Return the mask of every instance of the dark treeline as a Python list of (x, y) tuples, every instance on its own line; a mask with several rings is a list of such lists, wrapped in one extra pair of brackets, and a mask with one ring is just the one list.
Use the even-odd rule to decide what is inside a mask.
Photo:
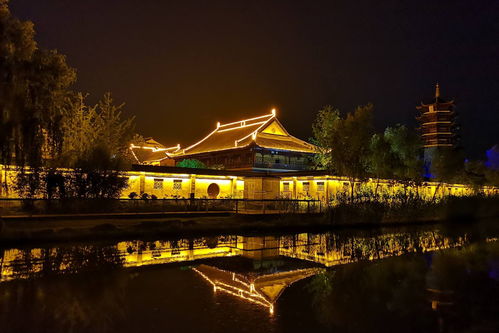
[[(12, 15), (8, 7), (8, 1), (0, 0), (0, 164), (13, 166), (18, 172), (14, 188), (22, 197), (117, 197), (126, 183), (118, 170), (123, 170), (129, 162), (128, 147), (134, 134), (134, 119), (124, 119), (121, 112), (123, 105), (115, 105), (110, 93), (106, 93), (95, 106), (86, 105), (86, 94), (70, 89), (76, 80), (76, 71), (67, 64), (66, 57), (55, 50), (46, 50), (37, 45), (33, 23), (28, 21), (22, 21)], [(75, 170), (62, 172), (61, 168)], [(7, 186), (5, 180), (3, 186)]]

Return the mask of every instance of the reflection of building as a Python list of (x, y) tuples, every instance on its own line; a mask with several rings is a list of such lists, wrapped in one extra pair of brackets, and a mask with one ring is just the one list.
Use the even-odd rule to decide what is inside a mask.
[(261, 305), (268, 308), (270, 313), (273, 313), (276, 301), (287, 287), (296, 282), (319, 273), (322, 269), (314, 268), (307, 268), (291, 270), (253, 276), (250, 274), (238, 273), (231, 271), (222, 269), (212, 266), (202, 264), (193, 269), (197, 273), (212, 285), (215, 292), (223, 292), (239, 298), (246, 301)]
[(275, 171), (300, 170), (307, 169), (309, 165), (309, 158), (315, 151), (314, 146), (290, 135), (276, 117), (274, 109), (271, 114), (225, 124), (218, 123), (216, 128), (208, 135), (196, 143), (172, 155), (177, 162), (186, 159), (195, 159), (199, 160), (209, 167), (217, 166), (230, 170), (271, 170)]
[[(278, 236), (239, 236), (235, 235), (147, 242), (143, 241), (124, 241), (104, 247), (97, 244), (96, 248), (84, 245), (80, 246), (53, 248), (13, 249), (0, 250), (0, 281), (36, 276), (45, 272), (55, 273), (69, 271), (78, 272), (86, 268), (77, 266), (88, 262), (79, 260), (95, 251), (102, 251), (102, 255), (94, 257), (106, 263), (111, 262), (126, 267), (135, 267), (186, 262), (197, 262), (218, 258), (239, 257), (258, 262), (287, 258), (329, 267), (354, 262), (360, 260), (373, 260), (410, 253), (434, 251), (468, 244), (468, 239), (466, 233), (460, 237), (449, 238), (435, 231), (423, 231), (416, 233), (398, 233), (386, 234), (375, 237), (348, 236), (332, 233), (315, 234), (306, 233)], [(298, 266), (294, 260), (290, 269), (310, 268), (310, 266)], [(90, 267), (95, 268), (95, 263), (90, 262)], [(487, 241), (497, 241), (497, 239), (491, 239)], [(61, 256), (64, 261), (58, 261)]]
[[(375, 236), (369, 236), (334, 233), (326, 233), (320, 234), (306, 233), (277, 236), (217, 236), (200, 238), (157, 241), (124, 241), (108, 245), (96, 245), (84, 244), (51, 248), (9, 249), (0, 251), (0, 282), (41, 277), (48, 275), (82, 273), (95, 270), (101, 267), (119, 269), (140, 269), (138, 267), (167, 265), (181, 263), (193, 267), (193, 271), (207, 281), (215, 293), (230, 295), (242, 301), (264, 307), (272, 313), (275, 309), (275, 304), (286, 289), (294, 283), (322, 272), (325, 267), (331, 267), (367, 260), (372, 261), (412, 253), (422, 253), (463, 246), (469, 243), (469, 236), (465, 234), (448, 237), (436, 230), (426, 231), (387, 233)], [(446, 297), (431, 297), (434, 306), (439, 306), (447, 302)], [(497, 237), (484, 240), (497, 242)]]

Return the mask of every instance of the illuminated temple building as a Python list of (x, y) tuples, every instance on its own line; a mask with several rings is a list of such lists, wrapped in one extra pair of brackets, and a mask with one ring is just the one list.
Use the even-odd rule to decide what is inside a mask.
[(198, 142), (184, 149), (178, 154), (173, 155), (176, 162), (185, 159), (197, 159), (209, 167), (221, 165), (224, 169), (233, 170), (268, 170), (283, 171), (308, 169), (309, 159), (315, 151), (314, 146), (289, 134), (277, 118), (274, 109), (271, 114), (253, 118), (225, 124), (218, 123), (215, 129), (209, 134)]
[[(309, 168), (311, 158), (315, 151), (315, 146), (290, 135), (277, 118), (274, 109), (271, 113), (266, 115), (224, 124), (217, 123), (216, 128), (204, 138), (189, 146), (182, 149), (178, 146), (167, 148), (150, 139), (146, 145), (131, 147), (138, 164), (170, 166), (187, 159), (197, 159), (209, 168), (230, 170), (265, 171), (290, 171), (305, 170)], [(139, 154), (143, 158), (137, 158)]]

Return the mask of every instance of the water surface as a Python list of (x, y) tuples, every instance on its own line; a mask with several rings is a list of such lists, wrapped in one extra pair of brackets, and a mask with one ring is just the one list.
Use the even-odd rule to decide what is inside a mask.
[(359, 230), (316, 233), (242, 235), (222, 235), (196, 238), (152, 240), (128, 240), (100, 243), (69, 243), (38, 247), (8, 248), (0, 249), (0, 332), (145, 332), (158, 330), (172, 332), (334, 332), (450, 332), (473, 331), (495, 332), (499, 330), (499, 244), (496, 232), (486, 228), (432, 226), (364, 231)]

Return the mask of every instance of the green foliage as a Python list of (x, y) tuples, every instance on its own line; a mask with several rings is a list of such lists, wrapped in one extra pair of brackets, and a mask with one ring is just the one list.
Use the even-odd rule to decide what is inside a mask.
[(402, 125), (387, 128), (383, 134), (373, 134), (372, 118), (373, 114), (373, 104), (364, 105), (357, 107), (354, 112), (341, 117), (339, 110), (327, 106), (320, 110), (312, 127), (314, 136), (311, 140), (318, 147), (319, 152), (315, 157), (314, 164), (317, 169), (326, 169), (349, 178), (352, 188), (352, 198), (354, 195), (354, 184), (357, 180), (361, 182), (370, 175), (378, 179), (397, 179), (402, 181), (419, 183), (422, 179), (421, 143), (417, 134)]
[(206, 165), (200, 161), (196, 159), (184, 159), (176, 164), (177, 167), (191, 168), (204, 169), (206, 168)]
[(363, 179), (367, 176), (369, 152), (369, 146), (373, 130), (372, 122), (373, 104), (367, 104), (369, 105), (357, 107), (353, 113), (348, 113), (344, 119), (340, 118), (335, 121), (335, 126), (333, 127), (331, 151), (331, 159), (333, 167), (339, 174), (354, 179)]
[(486, 167), (483, 161), (467, 161), (464, 166), (465, 176), (465, 182), (477, 187), (485, 185), (495, 186), (499, 186), (499, 170), (491, 168)]
[(486, 168), (485, 173), (484, 173), (487, 185), (490, 185), (499, 187), (499, 170), (495, 169)]
[(368, 157), (371, 138), (373, 131), (372, 119), (373, 107), (372, 103), (367, 105), (357, 107), (353, 113), (348, 113), (345, 117), (341, 117), (338, 110), (328, 106), (320, 111), (313, 125), (314, 143), (318, 145), (322, 155), (321, 161), (326, 169), (333, 170), (340, 175), (362, 179), (367, 175)]
[(432, 158), (431, 169), (431, 173), (435, 176), (438, 181), (450, 183), (462, 181), (464, 177), (464, 158), (463, 153), (460, 149), (452, 148), (438, 148), (434, 153)]
[(394, 127), (387, 127), (384, 133), (384, 138), (390, 147), (390, 151), (394, 158), (391, 164), (393, 174), (392, 177), (407, 184), (412, 182), (413, 183), (418, 184), (422, 181), (423, 161), (421, 157), (422, 155), (422, 146), (419, 135), (415, 132), (408, 129), (406, 126), (398, 124)]
[(348, 113), (345, 117), (341, 117), (338, 110), (328, 106), (320, 111), (313, 126), (314, 141), (318, 146), (321, 152), (319, 156), (319, 161), (325, 169), (331, 170), (342, 176), (348, 177), (351, 185), (351, 196), (353, 200), (355, 181), (361, 181), (367, 177), (368, 173), (369, 157), (371, 137), (373, 133), (372, 117), (374, 108), (372, 104), (362, 106), (358, 106), (353, 113)]
[(340, 118), (340, 113), (338, 109), (335, 109), (329, 105), (319, 111), (312, 126), (313, 136), (311, 142), (318, 147), (318, 153), (314, 155), (314, 164), (316, 169), (332, 169), (331, 151), (333, 143), (333, 135), (335, 131), (335, 125)]
[(369, 161), (368, 168), (370, 173), (374, 176), (379, 179), (389, 179), (394, 177), (394, 171), (398, 166), (400, 162), (397, 155), (394, 153), (390, 144), (384, 135), (374, 134), (371, 139), (370, 148)]

